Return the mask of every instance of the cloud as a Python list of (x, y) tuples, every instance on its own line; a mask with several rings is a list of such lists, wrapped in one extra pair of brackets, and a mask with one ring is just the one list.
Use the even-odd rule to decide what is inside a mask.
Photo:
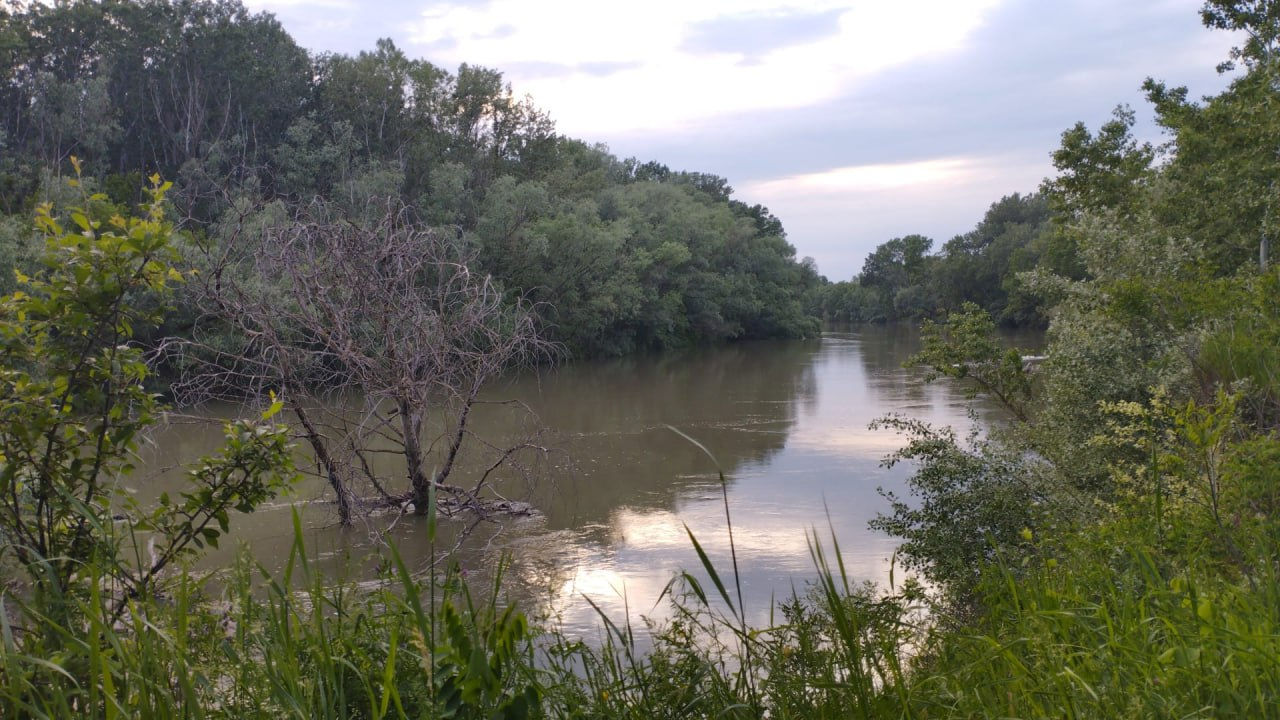
[(974, 174), (977, 168), (977, 162), (964, 158), (940, 158), (916, 162), (874, 164), (835, 168), (819, 172), (793, 175), (748, 185), (743, 190), (747, 195), (773, 197), (829, 195), (846, 195), (850, 193), (895, 190), (906, 187), (952, 183)]
[(946, 156), (899, 163), (879, 163), (840, 167), (823, 171), (785, 176), (740, 184), (737, 194), (748, 202), (762, 202), (785, 221), (789, 237), (798, 244), (801, 254), (818, 257), (821, 271), (834, 280), (850, 279), (869, 250), (888, 239), (914, 233), (929, 235), (940, 243), (974, 225), (991, 203), (1014, 191), (1033, 191), (1052, 168), (1046, 156), (996, 155)]
[[(411, 42), (437, 51), (433, 59), (446, 65), (467, 61), (505, 69), (517, 92), (528, 92), (540, 106), (551, 110), (562, 131), (603, 140), (620, 133), (655, 134), (694, 127), (746, 112), (811, 107), (846, 94), (850, 87), (890, 67), (959, 50), (998, 0), (921, 0), (913, 4), (821, 2), (800, 6), (785, 0), (658, 0), (640, 5), (563, 0), (547, 3), (496, 0), (483, 6), (445, 5), (428, 8), (411, 28)], [(536, 64), (543, 72), (523, 73), (519, 68)], [(555, 75), (544, 72), (549, 65), (569, 70)], [(494, 37), (499, 28), (511, 30)]]
[(355, 7), (355, 0), (248, 0), (245, 6), (257, 11), (278, 12), (282, 10), (299, 7), (322, 8), (326, 10), (345, 9), (351, 9)]
[(517, 75), (525, 79), (544, 78), (558, 78), (578, 74), (584, 74), (592, 76), (605, 76), (638, 67), (640, 63), (606, 62), (592, 62), (572, 64), (537, 62), (523, 62), (514, 64), (501, 69), (508, 75)]
[(690, 26), (680, 49), (695, 53), (734, 53), (747, 57), (756, 57), (776, 49), (810, 42), (828, 37), (839, 32), (839, 18), (845, 12), (841, 7), (820, 12), (798, 11), (721, 18), (695, 23)]

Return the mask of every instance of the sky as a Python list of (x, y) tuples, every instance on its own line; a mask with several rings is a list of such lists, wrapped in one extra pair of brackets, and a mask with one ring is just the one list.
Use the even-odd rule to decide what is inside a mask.
[(989, 205), (1007, 194), (1033, 192), (1053, 171), (1050, 159), (1063, 131), (1080, 121), (1096, 129), (1121, 102), (1138, 111), (1140, 136), (1158, 143), (1162, 139), (1138, 88), (1148, 75), (1189, 88), (1193, 97), (1216, 93), (1228, 82), (1214, 70), (1236, 39), (1200, 26), (1200, 0), (916, 0), (910, 3), (877, 0), (656, 0), (621, 2), (610, 0), (391, 0), (246, 0), (249, 7), (274, 13), (298, 42), (312, 51), (356, 53), (388, 36), (409, 55), (452, 69), (464, 62), (500, 69), (517, 94), (527, 94), (554, 119), (560, 133), (608, 146), (613, 154), (726, 177), (742, 201), (763, 204), (781, 219), (800, 257), (811, 256), (832, 281), (852, 278), (876, 244), (915, 232), (935, 238), (935, 247), (975, 225)]

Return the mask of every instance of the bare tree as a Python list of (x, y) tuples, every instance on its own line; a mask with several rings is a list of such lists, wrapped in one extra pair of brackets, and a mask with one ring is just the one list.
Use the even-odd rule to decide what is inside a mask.
[[(257, 238), (247, 238), (248, 222), (238, 226), (219, 251), (206, 253), (199, 289), (210, 320), (236, 329), (235, 340), (203, 338), (197, 342), (201, 370), (183, 389), (198, 397), (238, 394), (264, 396), (269, 389), (279, 392), (297, 421), (298, 432), (312, 449), (318, 472), (335, 491), (341, 520), (349, 524), (358, 500), (357, 485), (367, 485), (381, 504), (412, 505), (417, 513), (426, 513), (432, 484), (452, 506), (481, 507), (481, 493), (492, 472), (505, 465), (523, 471), (522, 454), (546, 454), (535, 433), (513, 444), (501, 445), (479, 439), (471, 445), (492, 459), (471, 488), (450, 482), (464, 448), (473, 437), (469, 424), (483, 388), (505, 371), (551, 358), (556, 348), (541, 338), (535, 313), (522, 299), (506, 299), (490, 278), (471, 271), (474, 256), (457, 239), (415, 224), (406, 208), (389, 202), (371, 223), (332, 217), (329, 206), (314, 204), (298, 219), (256, 231)], [(388, 453), (402, 457), (404, 465), (403, 486), (378, 476), (374, 457)]]

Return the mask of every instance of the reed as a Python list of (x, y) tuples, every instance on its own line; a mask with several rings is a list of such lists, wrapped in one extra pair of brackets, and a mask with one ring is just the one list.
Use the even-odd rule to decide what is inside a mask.
[[(1079, 536), (1044, 541), (1014, 568), (1004, 559), (987, 568), (979, 585), (980, 609), (957, 615), (910, 580), (879, 589), (858, 583), (846, 573), (838, 543), (811, 531), (809, 543), (815, 579), (807, 589), (776, 602), (763, 626), (746, 624), (737, 572), (716, 566), (700, 551), (701, 569), (675, 577), (663, 595), (675, 610), (669, 622), (643, 627), (599, 613), (605, 639), (595, 646), (552, 628), (532, 629), (516, 608), (502, 605), (497, 582), (478, 594), (446, 567), (415, 577), (392, 547), (383, 585), (364, 591), (328, 581), (309, 562), (297, 518), (292, 551), (282, 571), (272, 573), (242, 557), (218, 600), (204, 596), (199, 579), (180, 574), (168, 595), (136, 600), (116, 623), (88, 567), (82, 593), (37, 601), (12, 592), (0, 598), (0, 718), (194, 718), (605, 718), (1272, 717), (1280, 714), (1280, 582), (1275, 569), (1280, 547), (1266, 532), (1252, 536), (1249, 578), (1202, 553), (1162, 553), (1145, 523), (1120, 518)], [(51, 601), (71, 612), (49, 612)]]

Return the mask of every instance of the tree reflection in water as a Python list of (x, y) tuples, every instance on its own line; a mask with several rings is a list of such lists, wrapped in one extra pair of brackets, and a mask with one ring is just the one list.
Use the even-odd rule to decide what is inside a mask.
[[(700, 568), (683, 527), (687, 523), (716, 565), (727, 567), (728, 547), (717, 470), (701, 451), (665, 427), (670, 424), (698, 439), (712, 451), (726, 474), (748, 615), (764, 620), (771, 600), (803, 585), (811, 570), (804, 532), (830, 523), (839, 538), (851, 576), (882, 581), (894, 542), (867, 529), (866, 522), (885, 506), (876, 488), (898, 489), (909, 468), (883, 469), (879, 461), (900, 443), (891, 432), (867, 430), (869, 421), (895, 411), (940, 423), (968, 424), (962, 392), (942, 384), (924, 386), (901, 364), (918, 347), (914, 329), (889, 326), (828, 333), (813, 342), (761, 342), (571, 365), (517, 376), (490, 390), (490, 396), (523, 400), (556, 438), (558, 461), (535, 488), (509, 477), (498, 484), (505, 496), (530, 500), (543, 516), (481, 523), (462, 544), (458, 560), (470, 577), (484, 581), (503, 553), (512, 559), (506, 578), (507, 594), (532, 613), (559, 617), (571, 631), (593, 633), (599, 621), (581, 595), (585, 593), (609, 613), (650, 614), (663, 587), (677, 570)], [(307, 504), (308, 542), (326, 571), (337, 577), (364, 579), (373, 573), (371, 537), (380, 527), (340, 529), (328, 505)], [(238, 519), (232, 529), (268, 567), (282, 563), (290, 543), (286, 507)], [(158, 437), (147, 461), (156, 468), (202, 451), (208, 429), (179, 424)], [(401, 518), (389, 534), (408, 562), (424, 567), (430, 562), (422, 520)], [(527, 430), (519, 414), (486, 405), (474, 420), (480, 432), (494, 439)], [(451, 547), (463, 522), (444, 522), (439, 547)], [(324, 495), (321, 485), (303, 484), (294, 497), (307, 501)], [(172, 480), (161, 474), (146, 491), (155, 492)], [(226, 549), (206, 562), (227, 563)]]

